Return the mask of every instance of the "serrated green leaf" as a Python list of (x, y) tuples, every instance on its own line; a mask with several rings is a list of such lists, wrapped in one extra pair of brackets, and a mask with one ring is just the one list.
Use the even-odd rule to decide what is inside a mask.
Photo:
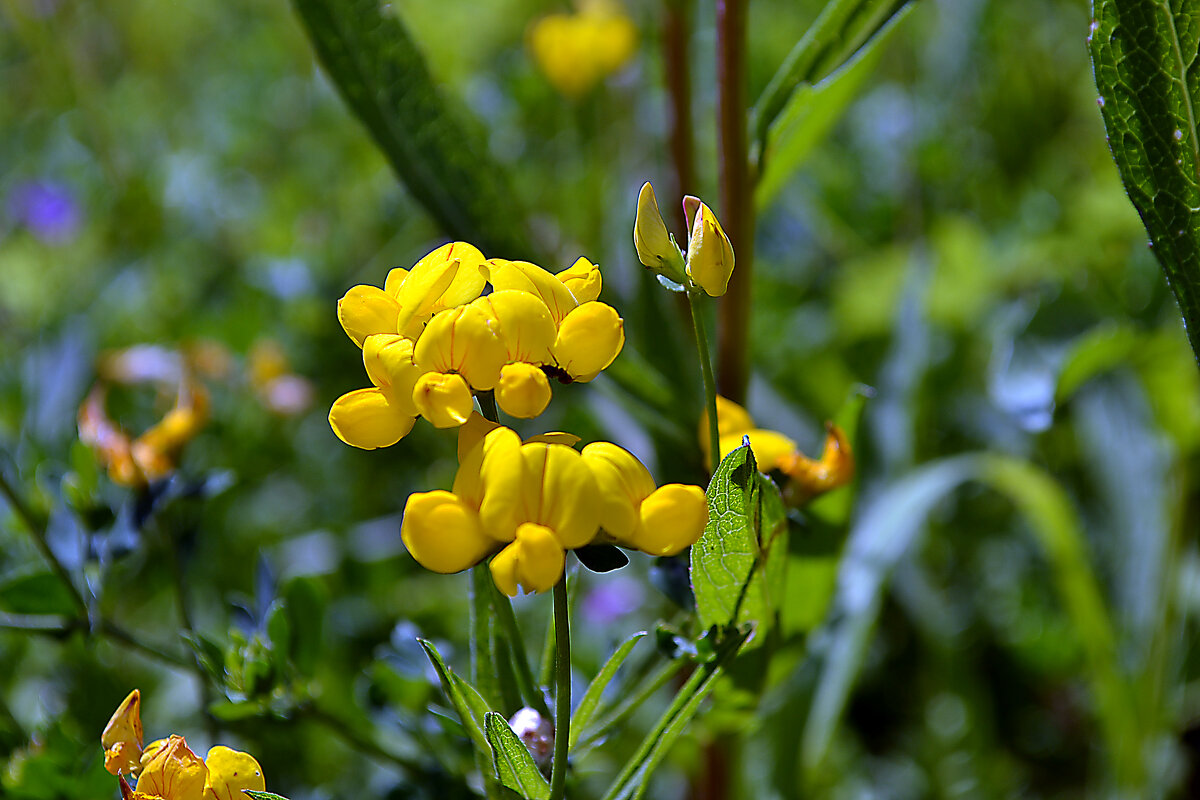
[(518, 738), (502, 715), (488, 711), (484, 721), (487, 740), (492, 748), (494, 768), (501, 784), (517, 793), (526, 800), (547, 800), (550, 796), (550, 787), (538, 768), (525, 744)]
[(768, 132), (788, 104), (794, 92), (801, 86), (818, 84), (846, 64), (906, 8), (914, 0), (831, 0), (795, 46), (770, 81), (752, 110), (752, 141), (760, 147), (768, 141)]
[(569, 749), (574, 749), (581, 733), (591, 720), (599, 705), (603, 693), (636, 644), (648, 634), (644, 631), (634, 634), (619, 646), (605, 663), (589, 685), (572, 716)]
[(782, 593), (782, 579), (786, 546), (774, 547), (780, 536), (786, 536), (786, 512), (775, 484), (760, 474), (751, 449), (744, 444), (726, 455), (715, 472), (706, 493), (711, 514), (702, 537), (691, 549), (691, 579), (701, 626), (705, 628), (756, 623), (761, 634), (770, 625)]
[(1200, 104), (1200, 71), (1197, 67), (1200, 42), (1200, 17), (1191, 3), (1159, 0), (1094, 0), (1094, 20), (1089, 42), (1101, 110), (1111, 150), (1126, 190), (1150, 236), (1152, 247), (1181, 309), (1193, 353), (1200, 359), (1200, 137), (1197, 127), (1197, 115)]
[(457, 713), (468, 735), (480, 753), (490, 759), (492, 752), (484, 733), (485, 715), (491, 711), (486, 702), (474, 688), (447, 666), (435, 646), (427, 640), (418, 639), (439, 677), (443, 690)]
[(251, 790), (243, 790), (243, 792), (256, 800), (289, 800), (285, 797), (271, 792)]
[(359, 117), (410, 192), (450, 236), (477, 244), (486, 254), (512, 258), (533, 258), (524, 220), (506, 174), (488, 155), (487, 144), (479, 123), (444, 98), (407, 29), (390, 5), (371, 0), (292, 0), (321, 61), (349, 107)]

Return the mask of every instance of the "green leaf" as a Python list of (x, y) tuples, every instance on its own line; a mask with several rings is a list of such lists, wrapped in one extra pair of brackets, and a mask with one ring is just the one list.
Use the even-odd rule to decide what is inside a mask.
[(490, 759), (492, 751), (485, 736), (483, 727), (486, 714), (492, 710), (476, 690), (447, 666), (434, 645), (427, 640), (418, 639), (439, 677), (443, 690), (457, 713), (468, 735), (480, 753)]
[(17, 614), (39, 614), (59, 615), (71, 618), (76, 617), (78, 610), (71, 594), (60, 578), (51, 572), (43, 570), (29, 571), (24, 570), (6, 576), (0, 580), (0, 610)]
[(760, 474), (751, 449), (744, 444), (728, 454), (719, 464), (706, 493), (711, 514), (702, 537), (691, 549), (691, 579), (701, 625), (704, 629), (755, 622), (761, 634), (769, 626), (781, 596), (786, 545), (772, 547), (786, 532), (786, 512), (775, 484)]
[(835, 126), (876, 68), (883, 52), (882, 44), (898, 26), (891, 23), (831, 75), (817, 83), (802, 83), (792, 93), (790, 99), (766, 131), (759, 158), (760, 176), (755, 189), (755, 204), (760, 211), (769, 207), (791, 176)]
[(1197, 114), (1200, 103), (1200, 72), (1197, 68), (1200, 19), (1191, 3), (1140, 0), (1094, 0), (1092, 29), (1089, 42), (1102, 114), (1111, 150), (1127, 192), (1151, 237), (1152, 247), (1180, 306), (1194, 354), (1200, 359), (1200, 136), (1197, 129)]
[(927, 516), (947, 496), (968, 480), (980, 481), (1009, 496), (1030, 524), (1030, 529), (1047, 558), (1064, 608), (1084, 645), (1085, 669), (1090, 682), (1110, 758), (1122, 783), (1136, 782), (1139, 767), (1139, 722), (1132, 695), (1119, 667), (1112, 622), (1089, 562), (1081, 525), (1064, 491), (1053, 479), (1027, 463), (1003, 455), (977, 454), (939, 460), (916, 469), (878, 494), (856, 523), (841, 567), (835, 606), (837, 621), (830, 629), (821, 672), (804, 733), (801, 754), (805, 768), (811, 771), (823, 764), (855, 680), (862, 667), (872, 629), (881, 607), (884, 585), (898, 561), (917, 544)]
[(572, 716), (570, 734), (569, 749), (574, 748), (584, 727), (590, 722), (598, 707), (603, 693), (636, 644), (647, 634), (644, 630), (634, 634), (619, 646), (609, 658), (589, 685)]
[(450, 237), (472, 242), (489, 255), (517, 258), (534, 257), (525, 234), (525, 223), (505, 172), (487, 156), (487, 142), (478, 122), (444, 98), (407, 29), (390, 5), (371, 0), (292, 0), (321, 61), (349, 107), (364, 124), (407, 188)]
[(514, 791), (527, 800), (547, 800), (550, 796), (550, 787), (538, 768), (525, 744), (518, 738), (502, 715), (489, 711), (485, 716), (486, 737), (492, 748), (494, 768), (501, 784)]
[(243, 792), (256, 800), (289, 800), (286, 797), (270, 792), (245, 789)]
[(1055, 392), (1055, 404), (1059, 405), (1065, 402), (1087, 381), (1129, 360), (1139, 349), (1142, 339), (1138, 332), (1128, 325), (1103, 325), (1092, 330), (1073, 341), (1060, 369)]
[(795, 46), (770, 81), (752, 110), (752, 141), (761, 147), (768, 141), (768, 131), (784, 111), (794, 93), (803, 85), (814, 86), (835, 72), (871, 43), (873, 39), (909, 5), (913, 0), (831, 0)]
[(311, 677), (315, 671), (323, 649), (323, 624), (327, 602), (324, 586), (312, 577), (296, 577), (287, 583), (282, 592), (287, 612), (290, 643), (288, 647), (291, 658), (296, 667), (303, 675)]

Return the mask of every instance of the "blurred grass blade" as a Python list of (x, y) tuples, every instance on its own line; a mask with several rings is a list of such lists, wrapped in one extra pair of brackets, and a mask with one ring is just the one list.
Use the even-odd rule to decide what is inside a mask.
[(1151, 237), (1152, 247), (1180, 307), (1193, 352), (1200, 361), (1200, 136), (1197, 123), (1200, 88), (1197, 84), (1198, 35), (1196, 10), (1191, 3), (1150, 2), (1146, 0), (1094, 0), (1092, 29), (1089, 43), (1102, 114), (1112, 154), (1127, 192)]
[(569, 747), (573, 750), (582, 730), (591, 720), (599, 705), (603, 693), (636, 644), (647, 635), (644, 630), (634, 634), (619, 646), (606, 662), (589, 685), (572, 716)]
[(837, 123), (873, 73), (883, 52), (882, 45), (897, 27), (898, 13), (886, 27), (832, 74), (816, 83), (802, 83), (792, 93), (786, 105), (764, 133), (759, 156), (760, 175), (755, 190), (755, 204), (760, 211), (770, 207), (791, 176)]
[(513, 731), (502, 715), (489, 711), (485, 716), (486, 737), (492, 748), (494, 768), (501, 784), (527, 800), (547, 800), (550, 796), (550, 786), (540, 772), (527, 747)]
[(786, 558), (786, 544), (775, 545), (786, 532), (786, 513), (776, 485), (760, 474), (751, 449), (743, 445), (728, 454), (717, 467), (707, 491), (710, 519), (700, 539), (691, 549), (691, 578), (700, 623), (703, 629), (754, 622), (762, 635), (773, 620), (774, 612), (782, 598), (783, 565)]
[(772, 78), (751, 111), (751, 141), (761, 148), (768, 140), (768, 131), (781, 116), (796, 90), (805, 85), (814, 86), (831, 75), (849, 61), (875, 38), (913, 0), (830, 0)]
[(1085, 663), (1109, 757), (1119, 782), (1128, 787), (1140, 782), (1138, 719), (1126, 681), (1119, 670), (1111, 620), (1090, 565), (1079, 521), (1063, 490), (1048, 476), (1024, 462), (998, 455), (986, 454), (955, 457), (924, 465), (879, 494), (854, 527), (839, 577), (836, 611), (840, 616), (830, 631), (830, 641), (803, 738), (802, 757), (804, 768), (811, 773), (822, 765), (866, 652), (866, 646), (880, 608), (885, 582), (901, 557), (914, 545), (932, 508), (965, 482), (977, 479), (1009, 497), (1025, 516), (1050, 565), (1061, 600), (1084, 649)]
[(533, 258), (525, 225), (506, 173), (487, 154), (486, 139), (477, 121), (443, 97), (413, 39), (390, 5), (371, 0), (292, 0), (324, 67), (349, 107), (361, 120), (410, 192), (450, 237), (474, 243), (490, 256)]
[(445, 663), (435, 646), (427, 640), (418, 639), (419, 645), (424, 649), (440, 680), (443, 690), (457, 713), (468, 736), (476, 746), (477, 750), (490, 760), (492, 756), (491, 748), (484, 733), (483, 727), (486, 714), (492, 710), (474, 688), (450, 669)]
[(1126, 324), (1106, 324), (1098, 327), (1082, 335), (1072, 342), (1060, 368), (1055, 389), (1054, 401), (1056, 406), (1063, 404), (1085, 383), (1127, 361), (1137, 353), (1145, 341), (1137, 330)]

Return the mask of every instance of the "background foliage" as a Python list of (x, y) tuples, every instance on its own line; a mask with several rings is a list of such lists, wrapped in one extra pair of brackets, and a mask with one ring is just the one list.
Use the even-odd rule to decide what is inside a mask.
[[(18, 798), (115, 796), (100, 759), (99, 729), (130, 687), (142, 687), (148, 734), (239, 744), (260, 757), (271, 789), (291, 797), (463, 797), (473, 757), (415, 637), (429, 638), (456, 671), (466, 669), (467, 576), (439, 577), (416, 567), (398, 541), (398, 513), (408, 492), (450, 484), (454, 441), (421, 425), (396, 448), (364, 453), (339, 444), (324, 419), (332, 399), (363, 382), (356, 352), (337, 325), (333, 303), (353, 283), (381, 283), (388, 267), (410, 265), (449, 232), (420, 191), (409, 192), (319, 67), (297, 11), (277, 0), (187, 4), (5, 0), (0, 18), (0, 470), (29, 503), (29, 521), (8, 502), (0, 528), (0, 794)], [(714, 688), (712, 709), (680, 737), (650, 796), (686, 797), (706, 742), (718, 741), (738, 766), (732, 796), (896, 797), (1077, 797), (1147, 780), (1152, 794), (1194, 793), (1198, 665), (1187, 643), (1195, 633), (1200, 383), (1177, 312), (1108, 152), (1086, 45), (1090, 9), (1077, 0), (922, 0), (836, 83), (814, 86), (813, 126), (759, 200), (749, 407), (760, 424), (787, 432), (815, 453), (822, 429), (860, 385), (874, 387), (855, 437), (861, 473), (856, 513), (829, 508), (792, 524), (786, 598), (768, 671), (751, 659)], [(629, 237), (640, 182), (670, 183), (657, 8), (630, 4), (641, 38), (635, 61), (581, 101), (564, 101), (537, 71), (523, 45), (527, 24), (558, 6), (526, 0), (469, 4), (408, 0), (380, 9), (405, 24), (440, 94), (483, 150), (450, 154), (497, 162), (499, 206), (463, 211), (499, 247), (530, 247), (560, 269), (582, 253), (603, 266), (606, 300), (622, 311), (630, 339), (616, 366), (591, 387), (567, 387), (537, 426), (620, 442), (644, 458), (660, 482), (706, 480), (695, 431), (701, 393), (686, 331), (670, 299), (638, 265)], [(156, 503), (111, 484), (76, 440), (75, 414), (104, 352), (142, 342), (227, 353), (225, 374), (209, 379), (213, 417)], [(692, 617), (670, 599), (681, 567), (635, 556), (627, 569), (580, 580), (575, 662), (580, 690), (621, 640), (662, 620), (684, 627)], [(758, 0), (750, 7), (750, 97), (757, 97), (823, 3)], [(700, 195), (716, 200), (712, 3), (697, 3), (693, 74)], [(312, 402), (298, 415), (272, 412), (254, 372), (271, 346), (311, 385)], [(624, 733), (574, 764), (585, 790), (600, 792), (654, 718), (641, 713)], [(14, 624), (77, 617), (77, 610), (23, 528), (32, 520), (91, 603), (90, 622), (32, 633)], [(112, 414), (139, 431), (163, 413), (161, 398), (133, 391), (113, 395)], [(516, 606), (535, 655), (550, 616), (544, 596)], [(630, 656), (630, 673), (653, 668), (648, 641)], [(162, 652), (173, 665), (130, 644), (117, 630)], [(192, 631), (181, 635), (180, 582)], [(302, 0), (303, 19), (333, 4)], [(977, 450), (989, 457), (920, 465)]]

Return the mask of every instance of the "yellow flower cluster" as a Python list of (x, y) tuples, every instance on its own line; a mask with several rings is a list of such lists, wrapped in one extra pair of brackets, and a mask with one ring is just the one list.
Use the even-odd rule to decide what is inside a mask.
[[(757, 427), (746, 409), (723, 396), (716, 396), (720, 454), (721, 459), (748, 439), (760, 472), (779, 471), (789, 479), (784, 491), (785, 500), (792, 505), (798, 506), (819, 495), (849, 483), (854, 477), (855, 463), (850, 444), (843, 431), (833, 423), (826, 423), (827, 434), (821, 459), (814, 460), (804, 455), (793, 440), (780, 432)], [(707, 420), (701, 419), (699, 439), (706, 458), (710, 461)]]
[(633, 23), (618, 5), (607, 0), (592, 0), (583, 4), (578, 14), (551, 14), (534, 23), (529, 30), (528, 45), (536, 63), (553, 86), (562, 94), (570, 98), (582, 97), (606, 76), (615, 72), (628, 62), (635, 52), (637, 32)]
[(537, 593), (551, 588), (562, 577), (566, 551), (595, 543), (613, 543), (657, 555), (674, 555), (700, 538), (709, 517), (705, 494), (698, 486), (670, 484), (658, 488), (645, 466), (625, 449), (602, 441), (574, 450), (579, 438), (563, 433), (544, 434), (523, 442), (515, 432), (475, 414), (459, 431), (459, 467), (452, 490), (415, 493), (408, 498), (400, 531), (407, 549), (420, 564), (435, 572), (452, 573), (471, 567), (496, 552), (490, 567), (495, 584), (512, 597), (521, 589)]
[[(244, 790), (264, 791), (265, 783), (260, 765), (251, 755), (223, 746), (212, 747), (203, 761), (190, 749), (182, 736), (175, 735), (155, 741), (143, 748), (143, 730), (140, 715), (140, 692), (135, 689), (116, 710), (101, 735), (101, 743), (105, 751), (105, 767), (111, 774), (119, 776), (124, 800), (245, 800)], [(125, 775), (136, 779), (136, 789), (130, 790)]]
[(382, 289), (364, 284), (351, 288), (338, 303), (338, 316), (347, 334), (362, 350), (364, 365), (372, 386), (345, 394), (335, 402), (328, 417), (333, 430), (345, 443), (368, 450), (393, 445), (409, 432), (420, 415), (440, 429), (462, 425), (472, 414), (474, 392), (493, 391), (500, 408), (514, 417), (531, 418), (541, 414), (552, 396), (548, 376), (565, 383), (590, 381), (616, 358), (624, 343), (623, 321), (613, 308), (597, 300), (602, 285), (600, 270), (585, 258), (555, 275), (529, 262), (487, 259), (472, 245), (456, 241), (431, 252), (410, 270), (392, 269)]

